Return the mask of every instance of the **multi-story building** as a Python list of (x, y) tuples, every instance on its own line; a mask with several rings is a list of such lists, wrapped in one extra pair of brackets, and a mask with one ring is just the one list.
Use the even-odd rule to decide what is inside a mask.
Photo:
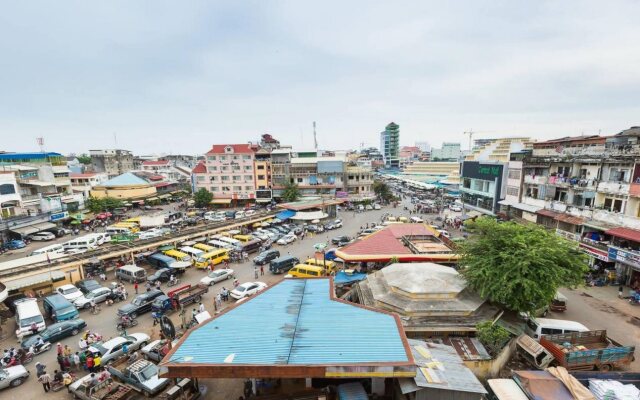
[(464, 159), (470, 161), (485, 161), (508, 162), (510, 161), (510, 154), (513, 153), (532, 149), (533, 142), (530, 138), (522, 137), (506, 137), (508, 138), (486, 139), (477, 139), (473, 149), (469, 154), (465, 155)]
[(430, 146), (429, 142), (423, 141), (419, 141), (421, 142), (416, 142), (414, 143), (415, 147), (418, 147), (422, 153), (430, 153), (431, 151), (431, 144)]
[(398, 125), (392, 122), (386, 126), (385, 130), (380, 133), (380, 150), (383, 156), (385, 168), (400, 168), (399, 153), (399, 138), (400, 134)]
[(312, 152), (299, 152), (293, 154), (290, 162), (288, 179), (292, 182), (297, 184), (303, 196), (322, 195), (329, 197), (334, 197), (337, 191), (346, 192), (346, 187), (344, 179), (345, 165), (345, 155), (340, 155), (329, 157), (317, 157), (309, 156)]
[(102, 184), (108, 180), (108, 177), (106, 173), (85, 172), (86, 173), (71, 173), (70, 176), (72, 191), (75, 193), (79, 193), (83, 195), (86, 200), (90, 196), (90, 192), (92, 188), (101, 184)]
[(132, 152), (127, 150), (115, 149), (107, 149), (103, 150), (90, 150), (92, 172), (105, 172), (110, 179), (127, 172), (134, 170), (134, 161)]
[[(255, 181), (256, 197), (256, 202), (263, 202), (261, 203), (271, 202), (273, 198), (272, 182), (271, 151), (267, 148), (261, 148), (255, 151), (255, 171), (256, 177)], [(266, 137), (270, 135), (262, 135)], [(270, 138), (274, 140), (276, 139)]]
[(460, 143), (444, 142), (441, 148), (431, 148), (430, 159), (433, 161), (459, 161), (461, 156)]
[(508, 163), (490, 162), (465, 161), (462, 163), (461, 184), (459, 189), (464, 207), (467, 209), (478, 211), (485, 214), (494, 215), (499, 211), (499, 201), (504, 200), (506, 189)]
[(22, 200), (15, 174), (11, 171), (0, 171), (0, 219), (6, 219), (21, 214), (21, 202)]
[(224, 144), (222, 145), (213, 145), (212, 149), (206, 153), (206, 161), (202, 166), (197, 166), (194, 170), (194, 187), (196, 191), (203, 187), (208, 190), (214, 195), (214, 202), (222, 204), (255, 199), (255, 152), (258, 148), (249, 144)]
[(142, 162), (141, 169), (144, 172), (146, 172), (161, 176), (162, 176), (165, 181), (174, 182), (185, 180), (182, 172), (174, 166), (172, 162), (168, 160), (148, 160)]
[(456, 161), (454, 162), (439, 162), (433, 161), (425, 162), (419, 161), (421, 162), (415, 162), (407, 166), (403, 171), (404, 174), (411, 175), (422, 175), (436, 177), (446, 177), (453, 171), (459, 171), (460, 167), (460, 163)]
[(348, 194), (348, 199), (351, 201), (358, 201), (372, 199), (376, 197), (372, 189), (373, 181), (373, 172), (370, 165), (368, 166), (355, 163), (349, 163), (346, 167), (345, 171), (346, 179), (346, 187)]

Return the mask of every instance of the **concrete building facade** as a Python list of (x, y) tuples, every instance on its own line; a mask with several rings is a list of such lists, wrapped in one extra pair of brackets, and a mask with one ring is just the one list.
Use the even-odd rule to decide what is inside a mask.
[(221, 144), (212, 146), (210, 151), (205, 154), (206, 160), (202, 168), (197, 167), (199, 172), (195, 172), (195, 191), (204, 188), (212, 193), (215, 201), (217, 199), (227, 201), (250, 200), (255, 199), (255, 184), (256, 180), (255, 157), (256, 147), (249, 144)]
[(106, 149), (102, 150), (90, 150), (89, 153), (91, 157), (91, 166), (93, 172), (104, 172), (108, 174), (109, 179), (127, 172), (134, 170), (134, 158), (131, 151), (119, 149)]
[(441, 148), (432, 148), (431, 150), (430, 159), (434, 161), (459, 161), (461, 156), (460, 143), (444, 142)]
[(380, 133), (380, 151), (382, 154), (385, 168), (400, 168), (399, 153), (399, 145), (400, 137), (399, 125), (392, 122), (386, 126), (385, 130)]

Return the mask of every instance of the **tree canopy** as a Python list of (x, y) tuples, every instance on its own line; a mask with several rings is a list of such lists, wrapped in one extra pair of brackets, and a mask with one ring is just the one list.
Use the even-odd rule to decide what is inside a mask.
[(87, 165), (91, 164), (91, 157), (85, 153), (84, 153), (77, 156), (76, 157), (81, 164), (83, 164)]
[(387, 201), (391, 201), (394, 199), (394, 195), (388, 185), (384, 182), (376, 180), (373, 184), (372, 188), (377, 197), (382, 200)]
[(85, 203), (86, 208), (88, 208), (91, 212), (96, 213), (107, 211), (112, 211), (116, 208), (122, 207), (124, 203), (122, 200), (111, 197), (100, 198), (90, 197)]
[(290, 183), (287, 183), (282, 194), (282, 199), (287, 202), (292, 202), (297, 200), (300, 196), (300, 192), (297, 184), (292, 182), (288, 182)]
[(491, 218), (480, 218), (476, 221), (471, 221), (468, 227), (475, 233), (458, 246), (461, 270), (471, 289), (475, 290), (484, 298), (502, 305), (506, 308), (520, 312), (532, 312), (550, 304), (559, 286), (574, 287), (582, 283), (588, 268), (586, 255), (578, 250), (577, 245), (538, 225), (530, 224), (523, 225), (512, 222), (499, 223)]
[(211, 202), (213, 198), (213, 195), (207, 190), (203, 188), (201, 188), (194, 194), (194, 198), (195, 206), (198, 208), (206, 208)]

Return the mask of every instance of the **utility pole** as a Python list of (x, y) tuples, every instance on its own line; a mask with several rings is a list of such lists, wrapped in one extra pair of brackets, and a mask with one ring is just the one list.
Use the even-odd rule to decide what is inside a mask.
[(317, 152), (318, 148), (318, 145), (316, 131), (316, 123), (317, 122), (313, 121), (313, 130), (314, 144), (314, 148)]
[(472, 138), (474, 134), (473, 130), (471, 128), (471, 130), (463, 132), (464, 135), (468, 135), (469, 137), (469, 151), (473, 150), (472, 149)]

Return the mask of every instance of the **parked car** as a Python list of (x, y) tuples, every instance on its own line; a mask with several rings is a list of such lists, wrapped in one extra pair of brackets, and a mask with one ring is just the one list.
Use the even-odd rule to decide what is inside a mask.
[(458, 212), (462, 212), (462, 207), (461, 207), (458, 205), (450, 205), (449, 208), (451, 211)]
[(90, 292), (95, 289), (102, 287), (96, 280), (90, 279), (87, 279), (76, 282), (76, 286), (82, 293), (86, 294)]
[(123, 354), (123, 346), (127, 344), (129, 352), (135, 351), (147, 345), (150, 340), (150, 336), (143, 333), (133, 333), (126, 336), (118, 336), (105, 342), (100, 342), (92, 344), (89, 348), (90, 353), (98, 353), (101, 355), (102, 365), (108, 365), (112, 363)]
[(342, 220), (340, 219), (336, 219), (334, 222), (334, 224), (336, 228), (337, 230), (337, 228), (341, 228), (343, 225)]
[[(173, 274), (177, 275), (175, 271), (179, 270), (177, 269), (173, 270), (169, 268), (163, 268), (158, 270), (151, 275), (147, 277), (147, 281), (153, 284), (157, 281), (163, 282), (167, 282), (169, 281), (172, 274)], [(184, 269), (181, 270), (184, 271)]]
[(21, 365), (5, 368), (0, 369), (0, 389), (4, 389), (10, 387), (16, 387), (21, 385), (30, 375), (29, 371), (25, 367)]
[(373, 206), (369, 204), (368, 203), (365, 207), (365, 210), (373, 210)]
[(295, 241), (297, 237), (296, 236), (295, 234), (287, 234), (281, 238), (277, 240), (277, 244), (282, 245), (286, 245)]
[(230, 296), (238, 300), (243, 298), (248, 297), (256, 293), (265, 289), (268, 285), (262, 282), (248, 282), (241, 284), (234, 289), (230, 292)]
[(131, 318), (135, 318), (139, 315), (151, 311), (151, 306), (155, 298), (159, 296), (165, 294), (160, 290), (153, 289), (147, 292), (137, 295), (132, 301), (132, 302), (123, 306), (118, 309), (118, 315), (120, 316), (127, 315)]
[(234, 269), (219, 269), (210, 272), (207, 276), (203, 277), (200, 281), (202, 284), (211, 286), (218, 282), (234, 278)]
[(306, 226), (306, 230), (309, 232), (320, 233), (324, 231), (324, 229), (322, 225), (318, 225), (312, 224)]
[(336, 237), (335, 237), (331, 239), (331, 243), (337, 245), (342, 242), (348, 242), (352, 239), (348, 236), (344, 235)]
[(77, 287), (72, 284), (68, 284), (61, 286), (56, 289), (56, 292), (63, 296), (66, 299), (73, 303), (75, 300), (83, 296), (83, 294)]
[(33, 241), (47, 241), (54, 240), (56, 237), (53, 233), (44, 231), (45, 232), (40, 232), (27, 236), (27, 238)]
[(324, 227), (325, 230), (332, 230), (336, 229), (335, 224), (332, 222), (325, 224)]
[(104, 301), (113, 296), (112, 290), (106, 287), (101, 287), (96, 289), (95, 289), (84, 295), (80, 297), (73, 302), (77, 308), (90, 308), (92, 300), (96, 304)]
[(255, 265), (263, 265), (267, 264), (272, 260), (277, 258), (280, 257), (280, 253), (278, 250), (274, 249), (270, 249), (262, 252), (252, 260)]
[(41, 332), (35, 335), (30, 336), (21, 342), (21, 347), (26, 350), (37, 342), (40, 337), (45, 343), (48, 342), (54, 344), (67, 337), (76, 335), (80, 332), (87, 326), (85, 321), (81, 319), (73, 319), (52, 324), (47, 327)]
[(6, 241), (5, 247), (10, 250), (14, 250), (19, 249), (26, 247), (26, 243), (22, 240), (11, 240), (7, 242)]
[(381, 205), (377, 203), (376, 202), (373, 206), (374, 210), (381, 210)]

